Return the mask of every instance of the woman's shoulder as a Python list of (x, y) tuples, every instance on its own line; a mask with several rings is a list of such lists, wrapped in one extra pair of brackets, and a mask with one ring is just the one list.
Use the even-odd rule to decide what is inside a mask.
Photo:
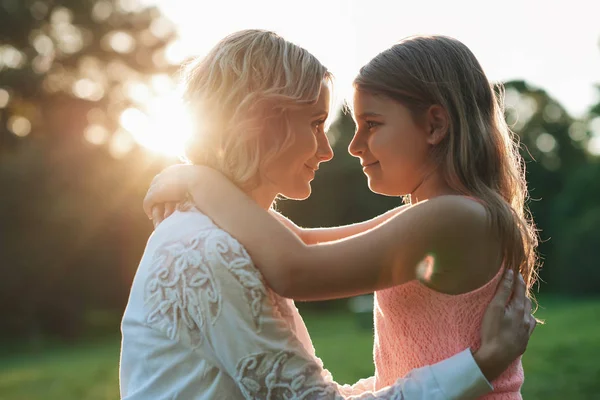
[(183, 211), (176, 211), (159, 225), (151, 237), (150, 241), (158, 253), (166, 252), (174, 256), (198, 257), (196, 261), (204, 263), (209, 266), (236, 263), (240, 263), (242, 259), (249, 264), (253, 264), (244, 246), (228, 232), (219, 227), (207, 216), (194, 208)]
[[(142, 287), (148, 324), (170, 333), (172, 339), (182, 334), (196, 344), (201, 343), (203, 328), (195, 322), (207, 320), (214, 324), (224, 306), (246, 307), (249, 315), (258, 328), (261, 322), (261, 315), (268, 292), (261, 275), (255, 267), (243, 246), (228, 233), (221, 229), (201, 213), (189, 211), (175, 213), (160, 224), (165, 224), (161, 232), (159, 224), (153, 254), (149, 257)], [(180, 324), (178, 320), (187, 321), (189, 324)]]

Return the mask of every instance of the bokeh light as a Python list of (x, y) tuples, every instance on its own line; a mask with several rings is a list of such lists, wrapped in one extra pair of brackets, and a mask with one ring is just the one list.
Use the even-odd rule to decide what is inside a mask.
[(54, 50), (54, 44), (51, 39), (51, 38), (46, 35), (42, 33), (34, 37), (32, 41), (34, 47), (37, 52), (41, 55), (47, 55), (51, 54)]
[(557, 144), (555, 137), (548, 133), (542, 133), (537, 137), (536, 141), (536, 145), (541, 152), (547, 153), (551, 152), (556, 148)]
[(98, 1), (94, 6), (92, 10), (92, 16), (93, 20), (97, 22), (101, 22), (107, 20), (111, 15), (113, 11), (113, 7), (111, 3), (107, 1)]
[(122, 158), (128, 154), (135, 147), (135, 143), (130, 133), (120, 129), (112, 135), (109, 145), (109, 152), (113, 157), (118, 159)]
[(594, 155), (599, 156), (600, 156), (600, 137), (593, 137), (590, 141), (588, 145), (588, 151)]
[(73, 86), (73, 92), (77, 97), (88, 100), (93, 101), (99, 101), (104, 95), (104, 91), (103, 86), (87, 78), (76, 80)]
[(22, 67), (26, 63), (26, 58), (23, 53), (12, 46), (8, 45), (0, 46), (0, 67), (3, 65), (9, 68), (17, 69)]
[(10, 99), (10, 95), (9, 95), (8, 91), (5, 90), (0, 88), (0, 109), (3, 108), (5, 108), (7, 106)]
[(600, 156), (600, 116), (591, 119), (589, 126), (592, 134), (592, 136), (588, 144), (588, 151), (594, 155)]
[(92, 124), (87, 127), (84, 132), (84, 138), (90, 143), (96, 145), (101, 145), (107, 142), (109, 136), (109, 132), (106, 128), (101, 125), (97, 124)]
[(108, 34), (105, 38), (105, 42), (104, 46), (112, 48), (115, 52), (120, 53), (129, 53), (133, 51), (135, 47), (135, 39), (129, 34), (125, 32), (121, 31), (116, 31)]
[(31, 131), (31, 122), (24, 117), (20, 116), (12, 116), (8, 121), (8, 127), (16, 136), (23, 137), (28, 136)]
[(574, 121), (576, 122), (572, 123), (569, 129), (568, 133), (570, 138), (575, 141), (581, 141), (585, 139), (587, 135), (587, 130), (586, 126), (583, 122), (579, 121)]
[(167, 46), (164, 56), (167, 62), (173, 65), (180, 64), (189, 56), (189, 53), (183, 42), (180, 40), (176, 40)]

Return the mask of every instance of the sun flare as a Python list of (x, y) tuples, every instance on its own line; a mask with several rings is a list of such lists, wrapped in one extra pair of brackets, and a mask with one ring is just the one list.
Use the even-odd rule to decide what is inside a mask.
[(158, 96), (144, 105), (144, 110), (132, 107), (124, 110), (120, 117), (120, 122), (123, 128), (127, 130), (140, 145), (154, 152), (169, 156), (183, 156), (186, 142), (192, 134), (192, 118), (182, 103), (177, 93)]

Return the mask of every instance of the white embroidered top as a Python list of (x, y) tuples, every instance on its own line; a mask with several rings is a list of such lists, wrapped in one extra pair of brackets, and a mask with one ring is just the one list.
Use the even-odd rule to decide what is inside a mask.
[(121, 398), (130, 400), (169, 399), (452, 399), (473, 399), (489, 392), (491, 387), (477, 366), (469, 349), (437, 364), (416, 370), (393, 385), (374, 392), (374, 378), (363, 379), (354, 385), (338, 385), (316, 356), (310, 337), (293, 301), (282, 298), (269, 290), (243, 247), (233, 238), (196, 209), (185, 212), (178, 211), (161, 223), (149, 240), (134, 280), (122, 323), (122, 342), (120, 366), (120, 382)]

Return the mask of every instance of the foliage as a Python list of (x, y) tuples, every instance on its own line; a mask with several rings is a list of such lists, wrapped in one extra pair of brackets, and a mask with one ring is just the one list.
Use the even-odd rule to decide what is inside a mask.
[(140, 6), (136, 1), (78, 0), (37, 1), (5, 0), (0, 3), (0, 189), (0, 252), (3, 260), (0, 272), (0, 313), (5, 327), (0, 335), (26, 335), (34, 339), (41, 334), (52, 333), (64, 336), (77, 336), (83, 327), (83, 316), (89, 308), (122, 308), (127, 296), (132, 274), (151, 227), (142, 215), (139, 202), (150, 179), (164, 164), (135, 148), (132, 139), (118, 127), (120, 114), (146, 93), (151, 94), (151, 85), (176, 69), (164, 61), (165, 46), (174, 38), (174, 27), (154, 9)]
[(162, 17), (157, 9), (143, 6), (136, 0), (6, 0), (0, 3), (0, 107), (0, 153), (18, 145), (22, 137), (29, 135), (51, 137), (56, 139), (81, 140), (83, 131), (92, 143), (109, 143), (111, 134), (115, 132), (110, 148), (114, 154), (124, 153), (125, 140), (119, 130), (119, 118), (123, 110), (152, 95), (152, 84), (159, 85), (163, 74), (170, 74), (179, 68), (168, 63), (165, 54), (169, 44), (175, 40), (174, 24)]

